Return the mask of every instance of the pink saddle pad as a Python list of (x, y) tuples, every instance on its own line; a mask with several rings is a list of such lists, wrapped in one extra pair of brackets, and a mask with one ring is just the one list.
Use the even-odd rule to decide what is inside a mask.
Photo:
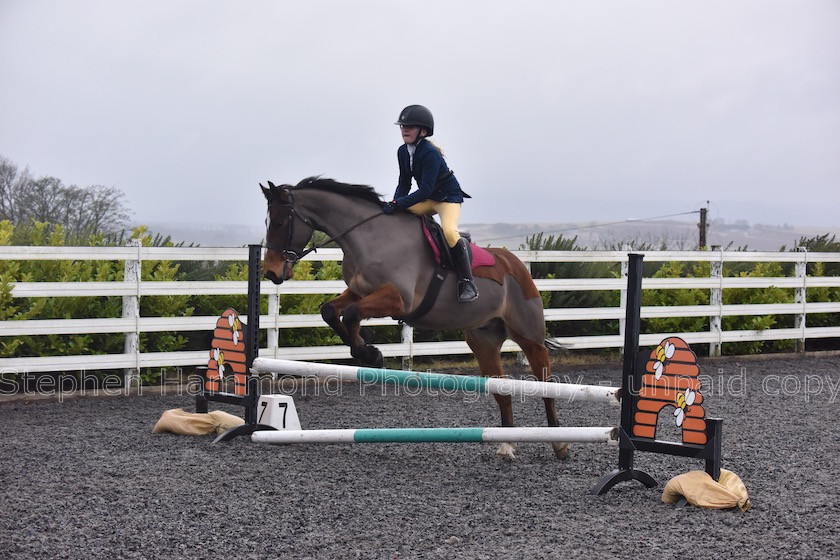
[[(470, 241), (470, 246), (472, 253), (471, 269), (475, 269), (482, 266), (491, 266), (495, 265), (495, 257), (487, 250), (478, 246)], [(421, 220), (424, 236), (432, 249), (437, 265), (441, 264), (441, 256), (440, 251), (426, 225), (425, 221)]]

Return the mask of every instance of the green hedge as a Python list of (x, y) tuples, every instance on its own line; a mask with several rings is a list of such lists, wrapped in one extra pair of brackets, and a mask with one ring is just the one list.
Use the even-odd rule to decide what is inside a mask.
[[(51, 282), (119, 281), (123, 279), (124, 261), (0, 261), (0, 320), (96, 318), (121, 317), (122, 297), (11, 298), (11, 282)], [(82, 334), (0, 338), (0, 357), (15, 357), (122, 353), (124, 343), (123, 334)], [(177, 262), (159, 260), (142, 262), (142, 279), (151, 281), (218, 280), (247, 280), (247, 263)], [(245, 313), (247, 296), (181, 296), (141, 297), (141, 316), (214, 316), (231, 306)], [(22, 230), (5, 221), (0, 223), (0, 245), (24, 245), (47, 246), (80, 245), (94, 246), (125, 245), (126, 239), (99, 235), (83, 239), (70, 239), (61, 227), (37, 222)], [(619, 263), (533, 263), (531, 272), (535, 278), (614, 278), (620, 275)], [(141, 352), (163, 352), (208, 348), (210, 333), (144, 333), (140, 338)], [(619, 291), (543, 292), (545, 308), (618, 306)], [(551, 321), (547, 326), (549, 337), (618, 334), (618, 320), (593, 320), (589, 321)], [(793, 303), (793, 289), (768, 288), (764, 289), (724, 289), (723, 304)], [(663, 290), (643, 292), (643, 306), (708, 305), (709, 290)], [(327, 326), (316, 328), (281, 330), (281, 346), (340, 345), (340, 339)], [(645, 276), (654, 278), (709, 277), (709, 263), (645, 263)], [(709, 318), (648, 318), (642, 321), (642, 332), (682, 332), (709, 331)], [(793, 326), (794, 316), (764, 316), (724, 317), (724, 330), (766, 329)], [(775, 263), (726, 263), (723, 273), (728, 276), (791, 276), (792, 266)], [(294, 280), (341, 280), (340, 265), (335, 262), (300, 261), (295, 267)], [(320, 305), (334, 296), (328, 295), (281, 295), (281, 314), (318, 314)], [(791, 350), (795, 341), (727, 343), (722, 348), (727, 355)], [(530, 237), (523, 249), (581, 251), (576, 238), (537, 235)], [(139, 239), (144, 246), (175, 246), (169, 239), (151, 235), (143, 226), (132, 232), (130, 239)], [(811, 250), (840, 250), (840, 244), (831, 236), (799, 240)], [(808, 301), (839, 301), (840, 288), (808, 288)], [(372, 329), (376, 343), (400, 342), (400, 327), (379, 327)], [(414, 338), (419, 341), (461, 338), (458, 331), (437, 332), (417, 330)], [(840, 314), (820, 314), (807, 317), (810, 326), (836, 326), (840, 320)], [(812, 262), (807, 273), (814, 276), (839, 274), (838, 266)], [(141, 371), (144, 382), (155, 382), (165, 370)], [(261, 313), (267, 313), (267, 298), (263, 296)]]

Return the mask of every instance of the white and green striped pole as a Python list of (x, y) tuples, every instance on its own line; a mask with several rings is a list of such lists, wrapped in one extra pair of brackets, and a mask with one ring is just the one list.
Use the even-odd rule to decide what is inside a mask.
[(617, 443), (618, 429), (611, 427), (481, 427), (476, 428), (397, 428), (375, 429), (340, 429), (257, 431), (252, 434), (252, 441), (259, 443), (282, 444), (329, 443), (411, 443), (434, 442), (448, 443), (467, 442), (546, 442)]
[(620, 399), (620, 389), (615, 387), (511, 379), (507, 378), (487, 377), (371, 368), (267, 358), (255, 358), (251, 371), (257, 373), (272, 373), (370, 383), (392, 384), (426, 388), (433, 388), (445, 391), (460, 391), (514, 396), (519, 397), (524, 396), (560, 399), (618, 403)]

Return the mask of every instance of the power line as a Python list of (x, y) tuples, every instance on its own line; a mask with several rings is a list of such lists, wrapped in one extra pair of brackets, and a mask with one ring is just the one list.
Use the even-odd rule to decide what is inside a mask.
[(700, 210), (691, 211), (673, 214), (634, 219), (627, 219), (620, 221), (602, 223), (566, 228), (556, 230), (528, 233), (521, 233), (514, 235), (492, 238), (482, 238), (481, 242), (487, 242), (508, 239), (513, 239), (525, 236), (534, 235), (538, 233), (548, 234), (561, 233), (599, 227), (603, 227), (613, 225), (617, 225), (676, 217), (694, 214), (700, 214)]

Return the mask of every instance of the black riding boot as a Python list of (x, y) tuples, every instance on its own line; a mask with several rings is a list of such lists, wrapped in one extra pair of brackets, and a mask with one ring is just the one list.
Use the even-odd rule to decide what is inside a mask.
[(469, 250), (464, 239), (459, 239), (455, 246), (450, 249), (453, 261), (456, 271), (459, 275), (458, 292), (457, 297), (459, 302), (470, 302), (476, 300), (479, 295), (477, 288), (474, 283), (471, 268), (470, 255)]

